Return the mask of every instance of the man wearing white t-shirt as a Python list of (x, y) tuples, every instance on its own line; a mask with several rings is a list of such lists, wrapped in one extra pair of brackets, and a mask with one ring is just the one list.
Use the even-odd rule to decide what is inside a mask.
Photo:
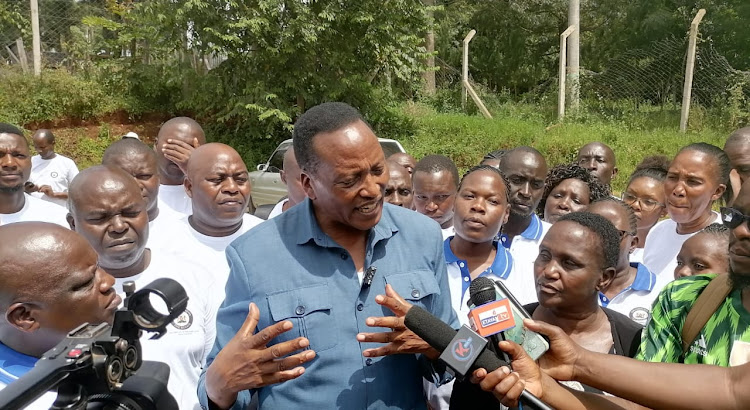
[(55, 223), (67, 227), (65, 219), (66, 213), (65, 209), (51, 203), (32, 197), (24, 192), (24, 185), (28, 181), (31, 171), (31, 157), (28, 143), (19, 129), (8, 124), (0, 123), (0, 224), (7, 224), (28, 221), (39, 221)]
[(171, 374), (168, 383), (168, 389), (178, 402), (180, 409), (199, 409), (196, 392), (198, 379), (215, 336), (215, 304), (210, 302), (210, 295), (215, 294), (213, 278), (199, 266), (188, 263), (165, 251), (160, 252), (147, 248), (149, 227), (145, 201), (138, 185), (129, 174), (117, 167), (95, 166), (82, 171), (74, 180), (70, 189), (70, 212), (68, 219), (72, 229), (81, 234), (97, 252), (100, 266), (116, 277), (115, 289), (122, 293), (122, 284), (127, 281), (134, 281), (138, 289), (158, 278), (165, 277), (175, 279), (184, 287), (189, 299), (186, 311), (168, 326), (166, 335), (156, 340), (142, 339), (143, 359), (165, 362), (171, 368)]
[(194, 151), (188, 163), (185, 185), (192, 202), (193, 215), (183, 217), (171, 231), (171, 236), (182, 239), (178, 242), (174, 242), (169, 250), (177, 255), (180, 259), (205, 266), (218, 284), (216, 288), (218, 292), (211, 300), (218, 306), (224, 299), (224, 286), (230, 270), (225, 254), (226, 247), (235, 239), (263, 221), (246, 212), (250, 199), (251, 186), (249, 180), (248, 171), (240, 155), (228, 145), (217, 143), (209, 143), (198, 148)]
[(286, 185), (287, 189), (288, 197), (276, 204), (269, 214), (267, 219), (271, 219), (285, 211), (305, 199), (306, 195), (302, 187), (301, 180), (301, 170), (297, 162), (294, 154), (293, 147), (290, 146), (285, 153), (283, 161), (283, 168), (280, 174), (282, 182)]
[(460, 178), (455, 163), (448, 157), (441, 155), (428, 155), (420, 160), (416, 165), (413, 175), (413, 183), (414, 195), (413, 204), (416, 211), (431, 218), (439, 224), (442, 230), (442, 235), (444, 240), (453, 235), (453, 208), (456, 197), (456, 193)]
[(535, 213), (544, 192), (546, 175), (548, 170), (544, 157), (533, 147), (521, 146), (507, 152), (503, 156), (499, 167), (507, 179), (510, 192), (510, 215), (507, 223), (503, 227), (500, 239), (504, 247), (508, 249), (513, 258), (513, 274), (523, 285), (512, 291), (521, 304), (526, 304), (536, 302), (537, 298), (534, 280), (534, 264), (539, 252), (539, 244), (551, 225), (541, 220)]
[(183, 185), (187, 161), (195, 148), (206, 143), (204, 131), (196, 121), (187, 117), (177, 117), (169, 120), (163, 124), (159, 131), (154, 149), (156, 154), (160, 179), (159, 200), (161, 209), (167, 208), (184, 215), (191, 215), (191, 202), (184, 189)]
[(39, 153), (31, 158), (32, 169), (29, 181), (35, 185), (29, 189), (32, 196), (54, 203), (63, 207), (67, 207), (68, 187), (73, 178), (78, 174), (78, 169), (73, 160), (55, 152), (55, 137), (50, 130), (40, 129), (33, 135), (32, 140), (35, 150)]
[(118, 167), (133, 176), (141, 189), (141, 193), (147, 204), (147, 211), (149, 222), (149, 249), (160, 249), (167, 243), (174, 242), (175, 237), (171, 234), (170, 230), (175, 221), (181, 218), (183, 214), (175, 212), (166, 206), (159, 206), (159, 194), (160, 180), (156, 156), (153, 150), (139, 140), (132, 138), (124, 138), (113, 143), (105, 150), (102, 160), (102, 165)]
[[(54, 224), (35, 222), (24, 222), (0, 227), (0, 287), (0, 306), (4, 320), (0, 321), (0, 391), (33, 368), (39, 358), (65, 338), (68, 332), (84, 323), (97, 324), (105, 322), (111, 323), (121, 299), (112, 288), (115, 279), (97, 265), (97, 254), (81, 236), (70, 230)], [(48, 391), (24, 408), (33, 410), (50, 408), (58, 394)]]

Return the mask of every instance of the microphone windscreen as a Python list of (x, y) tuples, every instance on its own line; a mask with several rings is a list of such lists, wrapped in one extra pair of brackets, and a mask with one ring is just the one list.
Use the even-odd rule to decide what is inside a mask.
[(469, 292), (471, 302), (477, 307), (496, 300), (495, 282), (488, 277), (480, 276), (471, 281)]
[(418, 306), (412, 306), (407, 313), (405, 317), (405, 326), (416, 334), (431, 346), (441, 352), (447, 348), (457, 331), (424, 309)]

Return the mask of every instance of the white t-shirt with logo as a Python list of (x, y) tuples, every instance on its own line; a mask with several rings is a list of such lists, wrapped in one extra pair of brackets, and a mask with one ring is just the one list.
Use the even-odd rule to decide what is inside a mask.
[(198, 380), (208, 355), (213, 346), (215, 334), (216, 303), (212, 303), (211, 296), (217, 293), (213, 290), (216, 284), (212, 276), (199, 265), (188, 263), (177, 256), (164, 251), (152, 252), (149, 267), (143, 272), (132, 277), (116, 279), (115, 288), (119, 295), (125, 298), (122, 286), (125, 281), (135, 281), (137, 291), (159, 278), (172, 278), (183, 286), (189, 299), (187, 309), (167, 327), (167, 333), (159, 339), (151, 340), (152, 334), (145, 332), (141, 340), (144, 360), (164, 362), (171, 368), (168, 383), (168, 390), (175, 397), (181, 410), (200, 409), (197, 394)]
[(0, 214), (0, 225), (4, 225), (17, 222), (47, 222), (57, 224), (69, 229), (70, 227), (67, 221), (67, 209), (43, 200), (39, 199), (28, 194), (24, 194), (25, 202), (21, 210), (17, 212), (9, 214)]
[[(49, 185), (54, 192), (67, 192), (70, 183), (79, 172), (77, 167), (73, 160), (57, 153), (53, 158), (48, 160), (42, 159), (40, 155), (36, 155), (31, 158), (32, 168), (29, 180), (39, 187), (45, 185)], [(58, 199), (52, 198), (40, 192), (35, 192), (32, 194), (36, 197), (56, 204), (67, 208), (67, 201), (63, 199)]]
[[(684, 234), (677, 234), (677, 223), (671, 219), (667, 219), (657, 223), (650, 231), (646, 239), (643, 256), (643, 264), (658, 277), (655, 289), (657, 294), (670, 282), (674, 280), (674, 270), (677, 265), (676, 257), (685, 241), (696, 233)], [(720, 213), (714, 212), (714, 219), (709, 223), (721, 223)]]
[(223, 302), (225, 295), (225, 286), (230, 270), (226, 257), (225, 251), (228, 245), (243, 234), (264, 221), (258, 217), (245, 213), (243, 217), (242, 227), (230, 236), (218, 237), (208, 236), (198, 232), (189, 224), (187, 215), (175, 221), (170, 228), (171, 236), (181, 239), (177, 241), (173, 240), (171, 244), (167, 244), (169, 252), (175, 254), (182, 260), (203, 266), (212, 276), (218, 285), (214, 289), (217, 293), (212, 296), (212, 302), (218, 303), (217, 307)]
[(159, 203), (158, 205), (160, 212), (166, 208), (177, 213), (185, 215), (192, 215), (192, 203), (191, 199), (186, 193), (184, 185), (168, 185), (160, 184), (159, 191)]

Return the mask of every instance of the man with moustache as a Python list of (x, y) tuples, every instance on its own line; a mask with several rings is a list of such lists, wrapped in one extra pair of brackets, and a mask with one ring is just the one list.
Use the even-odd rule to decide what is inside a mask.
[(218, 313), (216, 342), (201, 380), (199, 395), (204, 408), (246, 408), (253, 393), (258, 393), (260, 408), (283, 409), (300, 407), (360, 409), (379, 408), (425, 409), (421, 380), (425, 374), (436, 380), (445, 376), (432, 365), (439, 354), (403, 325), (406, 303), (417, 304), (451, 325), (458, 324), (450, 304), (442, 246), (437, 225), (410, 211), (384, 203), (383, 193), (388, 177), (386, 162), (376, 136), (354, 107), (341, 103), (327, 103), (311, 108), (298, 119), (294, 128), (294, 146), (307, 199), (277, 217), (257, 226), (230, 244), (226, 251), (231, 271), (226, 287), (226, 298)]
[(187, 161), (195, 148), (206, 143), (205, 135), (201, 126), (193, 119), (186, 117), (177, 117), (169, 120), (163, 124), (159, 131), (154, 149), (156, 154), (160, 180), (159, 199), (162, 204), (160, 208), (168, 208), (178, 213), (189, 215), (191, 202), (184, 189), (183, 185)]
[(420, 160), (417, 164), (413, 176), (414, 198), (414, 207), (416, 211), (429, 217), (435, 221), (441, 226), (443, 240), (454, 234), (453, 225), (453, 210), (459, 178), (458, 171), (454, 162), (448, 157), (441, 155), (428, 155)]
[(412, 179), (407, 169), (402, 166), (398, 163), (389, 159), (387, 162), (389, 173), (389, 179), (385, 189), (385, 199), (388, 203), (408, 209), (412, 209), (414, 196), (413, 189)]
[(113, 143), (105, 150), (102, 160), (102, 165), (120, 168), (132, 176), (140, 187), (142, 196), (146, 201), (146, 210), (149, 222), (149, 248), (160, 248), (174, 242), (175, 236), (169, 231), (175, 220), (181, 218), (182, 214), (177, 213), (165, 206), (159, 207), (159, 176), (156, 156), (153, 150), (136, 138), (124, 138)]
[(31, 158), (32, 166), (30, 181), (34, 184), (32, 196), (66, 207), (68, 195), (67, 191), (70, 183), (79, 171), (73, 160), (55, 152), (55, 135), (49, 130), (41, 129), (36, 131), (32, 138), (33, 145), (38, 154)]
[(271, 219), (304, 200), (305, 194), (301, 184), (301, 170), (295, 157), (293, 147), (289, 147), (285, 153), (283, 160), (283, 168), (280, 173), (281, 180), (286, 185), (288, 196), (284, 199), (275, 205), (269, 214), (267, 219)]
[[(722, 366), (737, 366), (750, 362), (750, 228), (748, 216), (750, 212), (750, 183), (746, 180), (733, 206), (721, 209), (722, 222), (730, 228), (729, 251), (730, 270), (729, 275), (719, 275), (713, 274), (692, 276), (676, 280), (668, 284), (658, 297), (653, 306), (652, 317), (646, 328), (637, 358), (646, 361), (697, 364), (710, 364)], [(687, 351), (683, 351), (681, 335), (686, 316), (703, 290), (712, 280), (729, 280), (733, 290), (708, 320)]]
[[(5, 320), (0, 321), (0, 389), (24, 375), (33, 368), (39, 358), (65, 338), (68, 332), (85, 323), (96, 324), (112, 321), (121, 299), (113, 289), (114, 278), (105, 272), (97, 263), (97, 254), (79, 234), (55, 224), (40, 222), (20, 222), (0, 227), (0, 285), (0, 306)], [(57, 393), (48, 392), (30, 404), (27, 409), (48, 409), (56, 399)]]
[(66, 227), (65, 217), (66, 213), (64, 208), (24, 193), (24, 186), (30, 177), (31, 169), (31, 157), (28, 143), (21, 130), (9, 124), (0, 123), (0, 223), (5, 224), (28, 221), (38, 221), (55, 223)]
[(579, 149), (577, 157), (577, 164), (583, 168), (587, 169), (603, 184), (610, 185), (613, 178), (617, 175), (618, 169), (616, 165), (616, 159), (613, 150), (605, 144), (600, 142), (590, 142)]
[(192, 215), (183, 217), (175, 222), (169, 230), (171, 236), (181, 240), (172, 242), (168, 249), (181, 259), (207, 267), (205, 271), (210, 272), (217, 284), (215, 289), (218, 293), (210, 298), (217, 307), (224, 299), (224, 285), (229, 274), (229, 267), (225, 253), (226, 246), (246, 232), (263, 221), (259, 218), (246, 213), (250, 198), (251, 185), (249, 181), (248, 171), (240, 155), (228, 145), (217, 143), (208, 143), (197, 148), (192, 154), (188, 163), (185, 183), (186, 191), (192, 200)]
[(538, 206), (544, 192), (546, 175), (548, 170), (545, 159), (536, 149), (526, 146), (521, 146), (505, 153), (499, 166), (501, 171), (507, 177), (510, 199), (510, 213), (507, 223), (503, 225), (500, 241), (513, 257), (513, 275), (519, 282), (511, 291), (521, 304), (535, 303), (537, 299), (534, 282), (534, 263), (539, 252), (539, 245), (551, 224), (543, 221), (533, 212)]
[(83, 170), (73, 181), (70, 187), (68, 220), (71, 228), (82, 235), (97, 252), (100, 266), (115, 277), (115, 290), (122, 295), (124, 281), (134, 281), (138, 290), (156, 279), (164, 277), (176, 280), (183, 286), (189, 298), (186, 310), (167, 327), (167, 333), (159, 339), (142, 339), (143, 359), (160, 361), (169, 365), (171, 373), (168, 383), (168, 389), (178, 402), (180, 409), (200, 409), (195, 391), (199, 375), (215, 334), (215, 305), (210, 298), (215, 294), (213, 277), (200, 266), (186, 262), (168, 252), (147, 247), (149, 232), (147, 205), (135, 180), (120, 168), (99, 165)]

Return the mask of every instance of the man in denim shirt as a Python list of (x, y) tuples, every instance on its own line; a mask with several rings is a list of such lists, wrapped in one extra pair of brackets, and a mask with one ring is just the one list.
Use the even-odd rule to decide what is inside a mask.
[(299, 408), (332, 409), (423, 409), (422, 375), (441, 382), (446, 378), (432, 366), (439, 353), (403, 326), (403, 317), (410, 304), (421, 306), (457, 329), (457, 319), (451, 307), (439, 225), (425, 216), (384, 203), (383, 194), (389, 175), (384, 155), (374, 134), (355, 109), (343, 103), (326, 103), (308, 110), (295, 124), (294, 150), (303, 171), (301, 181), (308, 198), (276, 218), (261, 224), (232, 243), (226, 251), (231, 271), (226, 287), (226, 298), (217, 316), (217, 340), (199, 384), (198, 395), (204, 408), (246, 408), (252, 393), (258, 392), (260, 408), (279, 409)]

